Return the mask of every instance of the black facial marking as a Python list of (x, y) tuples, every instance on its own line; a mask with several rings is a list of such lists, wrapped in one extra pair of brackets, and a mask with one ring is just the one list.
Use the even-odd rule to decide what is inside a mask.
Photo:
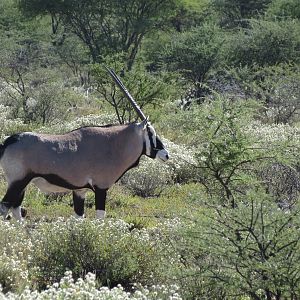
[(147, 131), (150, 143), (150, 155), (148, 155), (149, 157), (154, 159), (156, 156), (157, 151), (155, 151), (155, 148), (153, 140), (153, 134), (148, 126), (147, 127)]
[[(160, 150), (164, 149), (163, 143), (162, 142), (158, 136), (154, 137), (156, 138), (156, 147), (154, 146), (153, 139), (153, 134), (149, 128), (147, 126), (147, 130), (150, 142), (151, 149), (150, 150), (150, 155), (147, 155), (151, 158), (156, 158), (157, 152)], [(143, 154), (145, 154), (145, 147), (146, 147), (144, 142), (144, 147)]]
[(152, 150), (155, 146), (154, 145), (153, 138), (153, 134), (151, 130), (150, 131), (149, 127), (147, 127), (148, 136), (150, 141), (151, 148)]
[(156, 138), (156, 145), (157, 143), (156, 149), (160, 150), (164, 149), (164, 146), (162, 142), (158, 136)]

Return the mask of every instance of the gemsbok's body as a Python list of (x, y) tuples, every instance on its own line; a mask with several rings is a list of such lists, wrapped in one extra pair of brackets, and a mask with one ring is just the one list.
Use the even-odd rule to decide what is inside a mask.
[[(103, 219), (105, 215), (105, 203), (107, 190), (129, 169), (138, 165), (141, 155), (145, 155), (152, 158), (158, 158), (163, 161), (169, 160), (168, 153), (155, 131), (132, 98), (134, 107), (143, 121), (139, 123), (133, 123), (126, 125), (122, 125), (98, 127), (83, 127), (61, 135), (43, 134), (25, 132), (8, 137), (0, 147), (0, 163), (4, 171), (8, 184), (8, 189), (0, 204), (0, 215), (6, 216), (10, 208), (16, 219), (21, 220), (21, 204), (23, 200), (26, 186), (32, 181), (40, 190), (46, 193), (72, 191), (73, 195), (74, 209), (77, 216), (83, 216), (85, 195), (88, 189), (94, 191), (95, 195), (96, 216)], [(124, 92), (127, 97), (131, 97), (120, 81), (113, 77)]]

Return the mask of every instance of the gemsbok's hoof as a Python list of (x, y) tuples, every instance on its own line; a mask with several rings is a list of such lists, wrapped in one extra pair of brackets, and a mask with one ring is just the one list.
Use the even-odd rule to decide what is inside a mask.
[(22, 207), (21, 210), (21, 214), (22, 218), (25, 218), (27, 215), (27, 210), (26, 209)]
[(1, 203), (0, 204), (0, 216), (2, 216), (6, 217), (7, 214), (9, 209), (5, 204)]

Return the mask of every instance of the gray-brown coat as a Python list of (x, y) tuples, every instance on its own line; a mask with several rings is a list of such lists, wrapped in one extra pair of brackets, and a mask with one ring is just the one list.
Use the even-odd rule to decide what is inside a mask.
[(125, 125), (102, 127), (83, 127), (65, 134), (60, 135), (42, 134), (27, 132), (11, 136), (0, 146), (1, 164), (8, 182), (8, 189), (0, 205), (0, 214), (6, 215), (10, 208), (17, 219), (21, 219), (21, 205), (26, 187), (31, 181), (45, 192), (52, 192), (73, 191), (73, 197), (75, 213), (79, 216), (83, 216), (84, 211), (83, 207), (85, 192), (89, 189), (95, 192), (97, 218), (103, 218), (105, 213), (105, 205), (106, 191), (130, 168), (137, 165), (142, 153), (152, 158), (158, 157), (165, 162), (168, 158), (168, 153), (161, 141), (156, 135), (154, 128), (146, 120), (142, 122)]

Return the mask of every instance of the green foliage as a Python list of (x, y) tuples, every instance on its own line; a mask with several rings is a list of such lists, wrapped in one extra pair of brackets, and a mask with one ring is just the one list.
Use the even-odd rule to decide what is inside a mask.
[(65, 119), (71, 113), (68, 109), (75, 105), (79, 102), (78, 98), (73, 91), (69, 90), (63, 86), (60, 82), (59, 74), (53, 70), (48, 70), (44, 68), (36, 68), (26, 67), (24, 70), (11, 68), (13, 76), (8, 75), (9, 70), (4, 74), (2, 73), (4, 80), (7, 82), (4, 86), (2, 94), (0, 96), (0, 101), (5, 105), (11, 107), (11, 112), (14, 117), (23, 119), (25, 123), (32, 123), (46, 125), (60, 119)]
[(249, 25), (249, 28), (241, 29), (228, 40), (227, 49), (225, 48), (224, 49), (228, 64), (236, 67), (243, 66), (268, 66), (288, 62), (299, 62), (300, 28), (299, 22), (291, 21), (290, 20), (282, 21), (252, 20)]
[(300, 19), (300, 4), (298, 0), (274, 0), (270, 5), (267, 12), (271, 17), (274, 16), (287, 18), (291, 18)]
[(57, 24), (61, 23), (81, 39), (86, 45), (94, 62), (101, 62), (101, 56), (105, 56), (112, 53), (116, 53), (124, 51), (127, 55), (127, 64), (129, 70), (132, 66), (139, 47), (146, 33), (161, 26), (172, 12), (175, 2), (172, 0), (163, 1), (155, 0), (148, 1), (132, 0), (121, 1), (117, 0), (109, 1), (105, 0), (101, 1), (96, 0), (88, 1), (79, 0), (55, 1), (55, 3), (38, 0), (33, 1), (21, 0), (20, 5), (21, 9), (27, 14), (32, 15), (50, 14)]
[(188, 30), (193, 27), (198, 26), (204, 22), (208, 21), (208, 16), (210, 13), (210, 0), (180, 0), (176, 2), (178, 2), (178, 6), (175, 12), (174, 16), (171, 17), (171, 23), (174, 28), (177, 32), (182, 32)]
[(277, 123), (275, 124), (297, 122), (300, 102), (300, 96), (299, 92), (300, 84), (300, 77), (299, 66), (287, 64), (281, 64), (274, 66), (251, 68), (246, 67), (235, 69), (233, 75), (248, 96), (262, 101), (265, 107), (265, 115), (261, 114), (261, 119), (268, 122)]
[(72, 72), (74, 77), (80, 77), (80, 84), (84, 86), (89, 85), (89, 78), (88, 65), (90, 61), (89, 56), (88, 50), (85, 44), (80, 41), (75, 35), (66, 35), (62, 32), (62, 37), (58, 36), (54, 42), (55, 48), (60, 59)]
[(200, 109), (195, 109), (190, 119), (193, 120), (188, 124), (188, 129), (194, 132), (194, 141), (197, 146), (195, 150), (196, 154), (197, 166), (200, 170), (199, 175), (199, 179), (207, 188), (212, 193), (221, 193), (224, 198), (224, 205), (230, 205), (234, 208), (234, 194), (239, 185), (243, 185), (248, 180), (246, 174), (250, 164), (263, 159), (264, 155), (261, 151), (253, 147), (253, 141), (244, 129), (249, 122), (256, 106), (255, 103), (225, 99), (219, 96), (212, 102), (207, 102), (202, 105)]
[(194, 28), (192, 30), (180, 33), (174, 35), (170, 43), (168, 43), (162, 51), (160, 60), (168, 71), (176, 71), (181, 73), (190, 81), (195, 84), (203, 82), (210, 70), (214, 67), (218, 60), (218, 54), (220, 46), (222, 42), (222, 32), (218, 26), (211, 24), (204, 24), (203, 26)]
[[(43, 25), (43, 21), (37, 22), (32, 22), (29, 27), (25, 22), (18, 19), (14, 21), (17, 27), (19, 21), (22, 25), (16, 33), (14, 30), (14, 26), (10, 26), (10, 31), (6, 31), (3, 40), (3, 46), (0, 50), (0, 83), (1, 89), (0, 102), (6, 106), (9, 106), (13, 117), (22, 119), (26, 123), (49, 123), (58, 118), (64, 118), (68, 107), (73, 104), (71, 99), (66, 98), (66, 91), (62, 91), (65, 87), (61, 83), (63, 75), (59, 69), (55, 69), (58, 59), (53, 57), (54, 56), (50, 49), (52, 49), (38, 29)], [(35, 25), (37, 29), (31, 29)]]
[(162, 281), (166, 282), (168, 271), (167, 261), (172, 260), (176, 263), (175, 259), (170, 248), (166, 247), (163, 242), (164, 238), (164, 233), (159, 231), (143, 230), (140, 231), (136, 229), (131, 230), (130, 225), (120, 220), (110, 220), (103, 222), (86, 220), (78, 221), (72, 219), (68, 221), (59, 220), (51, 224), (41, 223), (33, 233), (33, 242), (35, 245), (35, 252), (30, 266), (34, 271), (31, 275), (33, 279), (40, 288), (57, 281), (61, 278), (66, 270), (72, 270), (73, 274), (75, 278), (81, 277), (89, 272), (95, 273), (102, 285), (113, 287), (121, 284), (128, 289), (135, 283), (147, 284), (151, 285)]
[(212, 6), (216, 9), (219, 14), (219, 18), (221, 26), (229, 27), (233, 27), (245, 24), (245, 19), (253, 18), (258, 16), (263, 13), (266, 9), (268, 5), (273, 0), (212, 0)]
[(207, 212), (207, 218), (200, 217), (191, 228), (184, 232), (184, 236), (189, 235), (189, 242), (185, 241), (188, 246), (183, 253), (185, 256), (187, 265), (192, 264), (190, 270), (187, 266), (186, 274), (191, 284), (189, 294), (202, 298), (227, 299), (242, 299), (247, 296), (251, 299), (296, 299), (299, 294), (299, 239), (299, 208), (291, 211), (285, 211), (277, 209), (276, 205), (262, 192), (254, 190), (238, 201), (237, 208), (233, 209), (212, 206), (211, 212)]

